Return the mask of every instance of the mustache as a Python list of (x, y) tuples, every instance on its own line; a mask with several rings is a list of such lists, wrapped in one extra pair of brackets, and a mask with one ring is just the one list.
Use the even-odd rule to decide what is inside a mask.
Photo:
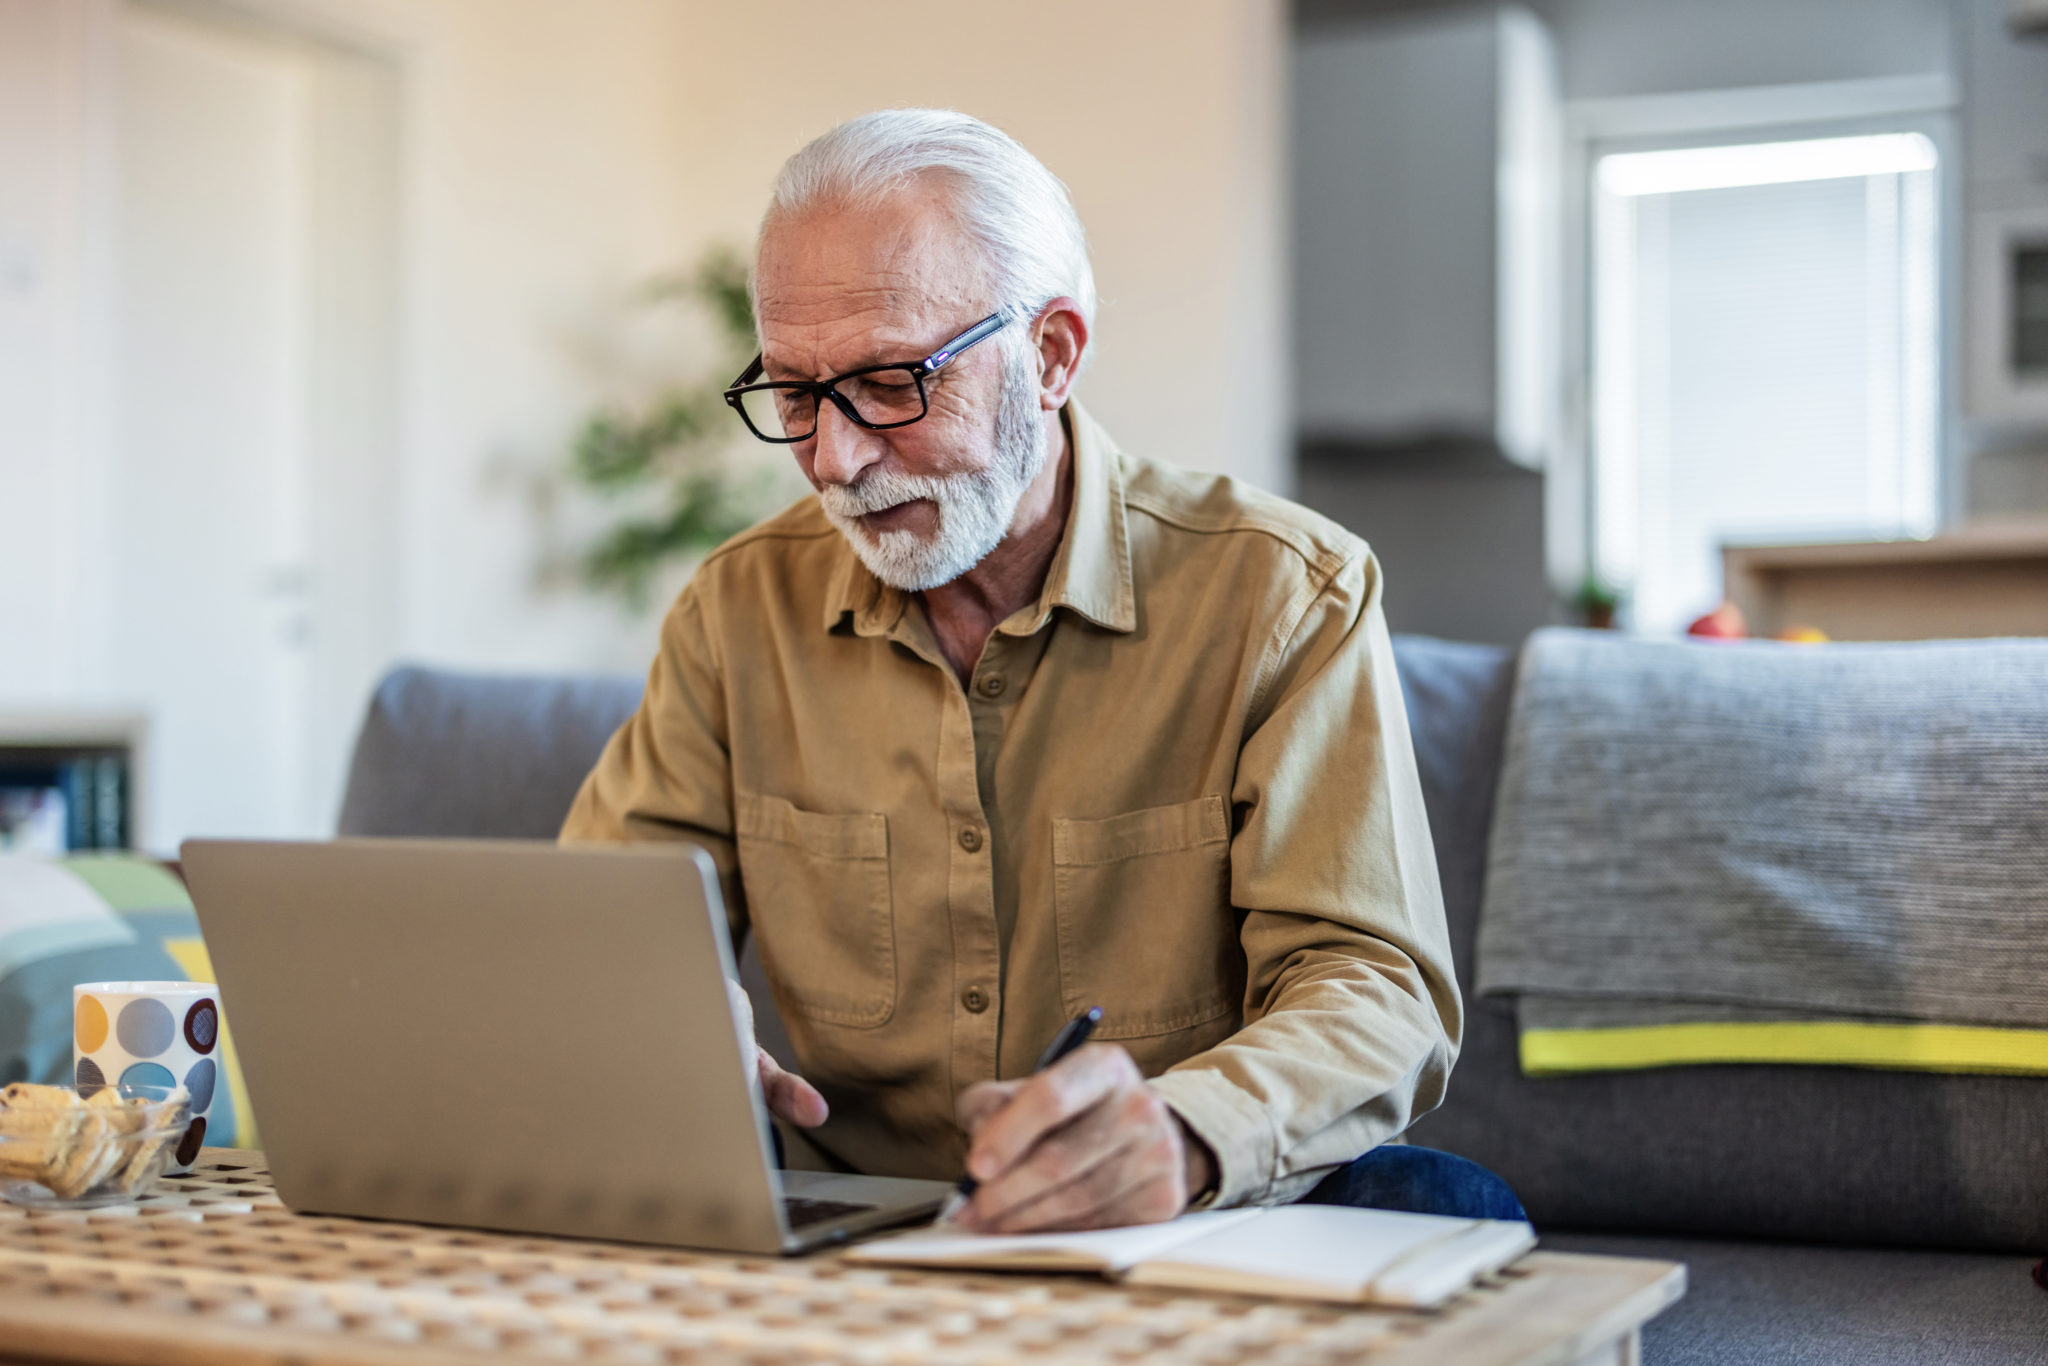
[(828, 484), (817, 491), (827, 513), (849, 519), (891, 508), (910, 501), (925, 500), (944, 502), (953, 482), (966, 476), (922, 476), (872, 468), (861, 473), (852, 483), (842, 485)]

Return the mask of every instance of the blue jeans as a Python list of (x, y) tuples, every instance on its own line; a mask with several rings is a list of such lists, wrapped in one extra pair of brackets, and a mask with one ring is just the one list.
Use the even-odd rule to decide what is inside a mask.
[(1375, 1148), (1322, 1180), (1299, 1203), (1363, 1207), (1472, 1218), (1526, 1220), (1520, 1201), (1502, 1178), (1464, 1157), (1420, 1146), (1395, 1144)]

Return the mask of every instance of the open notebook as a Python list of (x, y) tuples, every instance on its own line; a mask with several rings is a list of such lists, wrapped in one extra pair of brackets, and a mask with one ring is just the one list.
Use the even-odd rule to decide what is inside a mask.
[(1233, 1293), (1413, 1307), (1435, 1306), (1534, 1247), (1535, 1236), (1529, 1224), (1327, 1206), (1296, 1206), (1189, 1214), (1168, 1223), (1085, 1232), (994, 1236), (933, 1227), (875, 1241), (848, 1251), (848, 1259), (869, 1263), (983, 1270), (1088, 1271), (1129, 1282)]

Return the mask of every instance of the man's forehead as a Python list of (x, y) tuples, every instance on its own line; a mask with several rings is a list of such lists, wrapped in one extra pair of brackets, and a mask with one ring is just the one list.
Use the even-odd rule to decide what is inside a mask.
[(971, 324), (963, 314), (984, 303), (980, 265), (942, 204), (908, 194), (867, 212), (824, 212), (772, 226), (763, 241), (756, 277), (764, 354), (770, 368), (797, 373), (823, 366), (836, 370), (920, 355), (947, 339), (934, 331)]

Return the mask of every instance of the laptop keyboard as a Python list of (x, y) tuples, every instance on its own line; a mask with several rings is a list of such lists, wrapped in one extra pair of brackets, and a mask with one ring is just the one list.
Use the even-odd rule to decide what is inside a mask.
[(788, 1227), (793, 1230), (843, 1216), (876, 1208), (873, 1204), (847, 1202), (790, 1196), (784, 1196), (783, 1203)]

